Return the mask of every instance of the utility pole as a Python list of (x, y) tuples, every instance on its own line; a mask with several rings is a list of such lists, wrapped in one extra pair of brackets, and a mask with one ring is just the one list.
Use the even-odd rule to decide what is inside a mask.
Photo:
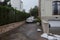
[[(38, 0), (38, 16), (41, 20), (41, 0)], [(41, 23), (41, 29), (42, 27), (42, 21)]]
[(38, 17), (41, 18), (41, 0), (38, 0)]

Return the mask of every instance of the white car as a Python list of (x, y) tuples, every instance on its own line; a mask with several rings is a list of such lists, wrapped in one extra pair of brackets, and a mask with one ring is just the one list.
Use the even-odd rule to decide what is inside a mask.
[(27, 17), (26, 22), (34, 22), (35, 18), (34, 20), (34, 16), (32, 16), (28, 18)]

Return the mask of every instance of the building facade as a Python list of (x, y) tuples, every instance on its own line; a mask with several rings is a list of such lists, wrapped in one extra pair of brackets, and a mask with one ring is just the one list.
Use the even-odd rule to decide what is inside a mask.
[(41, 16), (49, 16), (56, 15), (60, 15), (60, 0), (41, 0)]
[(45, 33), (49, 33), (50, 29), (49, 31), (49, 23), (50, 25), (49, 21), (60, 21), (60, 0), (40, 0), (40, 4), (39, 2), (41, 14), (40, 17), (41, 15), (42, 24), (43, 32)]
[(10, 2), (12, 7), (17, 10), (22, 11), (23, 9), (23, 2), (20, 0), (11, 0)]

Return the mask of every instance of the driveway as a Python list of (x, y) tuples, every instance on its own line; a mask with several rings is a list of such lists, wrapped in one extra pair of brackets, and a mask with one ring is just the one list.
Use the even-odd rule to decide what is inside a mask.
[(27, 24), (27, 23), (23, 25), (22, 26), (10, 31), (1, 35), (0, 36), (0, 40), (47, 40), (45, 39), (40, 37), (40, 36), (42, 32), (37, 32), (37, 28), (38, 28), (40, 27), (35, 24), (37, 23), (33, 23)]

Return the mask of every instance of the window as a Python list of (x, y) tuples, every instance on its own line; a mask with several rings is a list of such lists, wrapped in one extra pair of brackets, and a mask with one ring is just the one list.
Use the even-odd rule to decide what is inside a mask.
[(54, 1), (53, 4), (53, 15), (60, 15), (60, 1)]

